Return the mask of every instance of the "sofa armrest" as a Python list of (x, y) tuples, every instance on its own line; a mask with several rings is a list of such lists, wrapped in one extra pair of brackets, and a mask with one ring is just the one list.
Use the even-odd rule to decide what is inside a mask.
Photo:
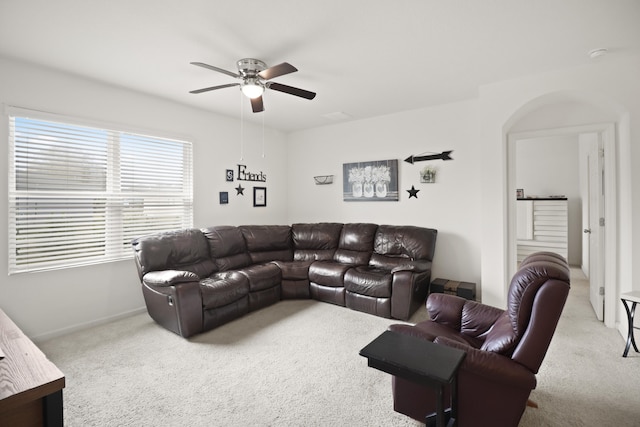
[(439, 336), (434, 341), (435, 343), (459, 349), (466, 352), (466, 356), (461, 366), (460, 370), (474, 375), (479, 376), (488, 381), (500, 383), (511, 387), (515, 387), (527, 390), (535, 389), (537, 381), (534, 373), (518, 363), (507, 357), (493, 352), (480, 350), (443, 336)]
[(408, 320), (419, 307), (423, 304), (428, 292), (431, 274), (430, 270), (423, 272), (403, 270), (392, 274), (391, 314), (392, 318), (403, 320)]
[(142, 286), (143, 294), (149, 315), (158, 323), (167, 329), (187, 338), (201, 332), (203, 328), (203, 306), (199, 280), (198, 276), (191, 272), (166, 270), (144, 274)]
[(187, 282), (199, 281), (199, 277), (194, 273), (186, 271), (174, 270), (165, 270), (161, 271), (155, 271), (147, 273), (143, 276), (143, 283), (153, 286), (165, 287)]
[(391, 273), (394, 273), (402, 271), (406, 271), (419, 273), (424, 272), (430, 271), (432, 263), (431, 261), (421, 260), (416, 260), (414, 261), (408, 261), (391, 269)]
[(142, 292), (148, 312), (152, 319), (169, 330), (174, 332), (179, 335), (186, 338), (202, 332), (203, 323), (202, 302), (202, 297), (200, 291), (200, 283), (196, 280), (180, 283), (170, 286), (151, 286), (145, 282), (142, 283)]

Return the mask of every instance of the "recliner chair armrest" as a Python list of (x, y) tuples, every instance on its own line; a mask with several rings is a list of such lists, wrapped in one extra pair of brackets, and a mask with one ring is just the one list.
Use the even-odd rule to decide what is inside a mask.
[(435, 343), (459, 349), (466, 352), (466, 356), (462, 364), (460, 369), (474, 375), (482, 377), (488, 381), (501, 383), (511, 387), (515, 387), (528, 390), (532, 390), (536, 387), (537, 381), (534, 373), (518, 363), (507, 357), (497, 353), (477, 349), (446, 337), (441, 336), (434, 340)]
[(143, 282), (148, 285), (163, 287), (171, 286), (176, 284), (188, 282), (199, 282), (199, 276), (192, 272), (176, 270), (164, 270), (162, 271), (155, 271), (147, 273), (143, 276)]
[(448, 294), (436, 293), (430, 293), (427, 299), (426, 308), (430, 319), (437, 323), (447, 326), (459, 332), (461, 328), (461, 324), (463, 308), (467, 300), (463, 298)]
[[(428, 298), (426, 306), (430, 319), (436, 322), (447, 326), (457, 331), (462, 331), (471, 336), (478, 337), (486, 332), (504, 312), (504, 310), (474, 301), (465, 299), (454, 295), (438, 293), (431, 293)], [(464, 317), (464, 326), (462, 323)]]

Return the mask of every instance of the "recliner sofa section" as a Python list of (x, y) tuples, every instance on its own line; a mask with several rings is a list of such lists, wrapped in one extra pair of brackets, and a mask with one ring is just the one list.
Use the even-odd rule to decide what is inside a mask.
[(310, 287), (312, 298), (321, 301), (328, 302), (346, 307), (345, 275), (349, 269), (359, 266), (368, 264), (373, 250), (373, 242), (377, 227), (375, 224), (344, 224), (340, 231), (338, 245), (333, 254), (332, 258), (327, 260), (320, 260), (311, 264), (309, 272)]
[(311, 224), (275, 225), (217, 226), (201, 229), (180, 230), (142, 237), (132, 241), (136, 264), (149, 315), (159, 324), (185, 338), (214, 328), (256, 310), (266, 307), (283, 299), (310, 298), (343, 306), (383, 317), (407, 320), (424, 301), (428, 293), (437, 231), (429, 228), (367, 224), (315, 223)]

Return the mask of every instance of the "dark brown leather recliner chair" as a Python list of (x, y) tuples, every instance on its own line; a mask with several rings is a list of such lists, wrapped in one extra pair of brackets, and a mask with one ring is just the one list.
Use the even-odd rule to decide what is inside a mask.
[[(466, 357), (458, 372), (458, 426), (517, 426), (526, 407), (530, 393), (536, 386), (536, 376), (546, 353), (565, 303), (570, 287), (570, 271), (564, 257), (548, 252), (538, 252), (524, 259), (509, 286), (507, 310), (503, 310), (448, 294), (431, 294), (427, 301), (427, 309), (431, 319), (414, 325), (390, 325), (391, 330), (419, 337), (465, 351)], [(394, 410), (423, 422), (436, 408), (435, 391), (398, 377), (392, 377)], [(450, 395), (447, 389), (446, 398)]]

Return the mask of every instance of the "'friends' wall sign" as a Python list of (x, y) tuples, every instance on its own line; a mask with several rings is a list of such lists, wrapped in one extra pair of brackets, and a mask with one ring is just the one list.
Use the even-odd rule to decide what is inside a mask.
[(247, 166), (245, 165), (238, 164), (237, 180), (243, 181), (266, 182), (266, 174), (261, 171), (254, 173), (247, 170)]

